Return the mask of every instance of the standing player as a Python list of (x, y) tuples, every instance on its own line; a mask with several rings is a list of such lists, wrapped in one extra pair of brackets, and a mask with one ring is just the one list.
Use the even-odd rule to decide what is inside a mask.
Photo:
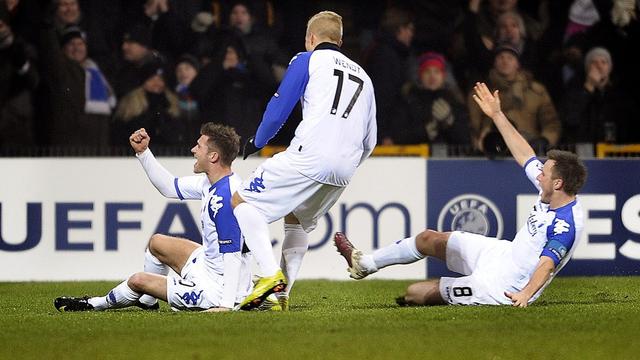
[[(234, 212), (248, 246), (256, 260), (263, 276), (256, 285), (252, 294), (243, 301), (241, 308), (247, 309), (257, 306), (272, 292), (277, 291), (283, 310), (287, 308), (289, 291), (294, 282), (308, 245), (307, 233), (314, 229), (318, 218), (323, 216), (337, 200), (349, 182), (356, 169), (372, 152), (376, 139), (376, 111), (373, 87), (369, 77), (360, 66), (341, 53), (342, 35), (342, 18), (334, 12), (322, 11), (308, 20), (305, 41), (306, 52), (298, 53), (291, 61), (280, 86), (268, 104), (257, 132), (244, 146), (244, 158), (264, 147), (284, 123), (297, 102), (301, 99), (303, 118), (295, 132), (295, 136), (287, 149), (264, 162), (242, 185), (233, 197)], [(286, 271), (286, 277), (274, 258), (267, 224), (284, 217), (285, 239), (283, 243), (281, 266)], [(287, 280), (289, 285), (285, 291)]]
[(493, 305), (510, 304), (524, 308), (539, 297), (543, 290), (568, 261), (583, 228), (583, 212), (576, 194), (585, 182), (587, 170), (576, 155), (568, 152), (552, 150), (547, 153), (548, 160), (544, 164), (536, 158), (533, 150), (501, 111), (498, 90), (492, 95), (484, 83), (477, 83), (473, 97), (484, 113), (492, 119), (515, 159), (524, 169), (527, 176), (539, 191), (539, 197), (529, 215), (527, 222), (517, 233), (513, 241), (500, 240), (479, 235), (457, 231), (446, 233), (428, 230), (375, 251), (372, 255), (364, 255), (351, 244), (343, 234), (337, 233), (334, 239), (339, 252), (347, 261), (351, 278), (360, 279), (389, 265), (411, 263), (431, 255), (446, 262), (448, 268), (465, 276), (457, 278), (444, 277), (438, 280), (428, 280), (410, 285), (405, 296), (398, 299), (400, 305), (426, 305), (449, 304), (473, 305), (486, 304)]
[[(59, 311), (101, 310), (131, 306), (138, 306), (145, 309), (158, 308), (156, 298), (163, 299), (176, 309), (221, 311), (230, 310), (252, 290), (249, 254), (243, 251), (242, 235), (231, 208), (231, 196), (241, 183), (240, 177), (232, 172), (231, 165), (239, 151), (239, 137), (232, 128), (207, 122), (201, 128), (201, 135), (196, 144), (191, 150), (195, 158), (194, 173), (203, 175), (176, 178), (157, 161), (149, 148), (150, 137), (144, 129), (139, 129), (130, 136), (130, 143), (149, 178), (161, 194), (168, 198), (201, 199), (202, 246), (190, 240), (159, 234), (152, 235), (145, 257), (144, 272), (136, 273), (110, 291), (106, 296), (87, 298), (58, 297), (53, 303)], [(179, 274), (181, 278), (167, 277), (169, 267)]]

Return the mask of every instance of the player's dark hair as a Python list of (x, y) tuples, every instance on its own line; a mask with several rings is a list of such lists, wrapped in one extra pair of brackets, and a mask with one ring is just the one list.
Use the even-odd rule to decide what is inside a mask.
[(230, 166), (239, 153), (240, 143), (240, 136), (235, 132), (234, 128), (220, 124), (216, 124), (212, 122), (208, 122), (201, 126), (200, 134), (209, 137), (207, 144), (210, 151), (217, 151), (219, 154), (223, 165)]
[(553, 179), (562, 179), (564, 192), (570, 195), (576, 195), (585, 183), (587, 176), (587, 169), (583, 163), (576, 154), (570, 152), (558, 150), (551, 150), (547, 152), (547, 159), (556, 161), (551, 175)]

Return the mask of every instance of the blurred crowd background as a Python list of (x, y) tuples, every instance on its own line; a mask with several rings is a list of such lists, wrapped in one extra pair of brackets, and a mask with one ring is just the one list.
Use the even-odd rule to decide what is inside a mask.
[[(195, 0), (0, 0), (0, 156), (129, 155), (128, 134), (141, 126), (150, 131), (155, 151), (178, 155), (188, 154), (202, 123), (210, 121), (232, 125), (243, 138), (253, 135), (268, 101), (281, 80), (291, 57), (304, 49), (306, 20), (317, 11), (332, 10), (342, 15), (344, 24), (343, 52), (363, 66), (372, 79), (376, 92), (379, 144), (444, 144), (462, 149), (460, 155), (484, 154), (500, 147), (494, 128), (469, 96), (475, 82), (482, 81), (499, 90), (505, 114), (540, 153), (551, 147), (568, 147), (580, 143), (640, 143), (640, 51), (634, 50), (640, 43), (639, 0), (534, 0), (326, 1), (260, 0), (249, 1)], [(298, 107), (272, 143), (286, 146), (301, 115)]]

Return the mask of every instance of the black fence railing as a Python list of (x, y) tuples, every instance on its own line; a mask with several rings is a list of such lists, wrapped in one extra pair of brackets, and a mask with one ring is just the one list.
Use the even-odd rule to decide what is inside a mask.
[[(29, 147), (21, 146), (0, 146), (0, 158), (6, 158), (25, 157), (29, 158), (48, 157), (127, 157), (135, 154), (130, 146), (33, 146)], [(434, 158), (467, 158), (471, 157), (486, 158), (505, 158), (511, 156), (504, 148), (501, 152), (485, 153), (481, 152), (469, 145), (438, 144), (422, 145), (377, 146), (374, 156), (414, 156)], [(583, 158), (612, 158), (640, 158), (640, 144), (604, 144), (580, 143), (578, 144), (560, 144), (553, 148), (574, 152)], [(153, 145), (152, 149), (155, 155), (169, 157), (191, 157), (190, 147), (184, 146), (163, 146)], [(262, 156), (267, 157), (284, 150), (285, 146), (268, 146), (261, 152)], [(547, 148), (539, 147), (533, 149), (540, 156), (544, 156)]]
[[(134, 152), (131, 147), (125, 146), (110, 146), (106, 147), (90, 146), (52, 146), (14, 147), (5, 146), (0, 148), (0, 157), (123, 157), (132, 156)], [(161, 156), (175, 156), (179, 157), (188, 156), (192, 156), (189, 147), (181, 146), (152, 146), (154, 154)]]

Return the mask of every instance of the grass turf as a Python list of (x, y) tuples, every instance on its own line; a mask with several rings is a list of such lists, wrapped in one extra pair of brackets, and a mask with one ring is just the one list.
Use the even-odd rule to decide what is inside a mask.
[(525, 309), (506, 307), (442, 307), (399, 308), (393, 298), (401, 293), (410, 281), (298, 281), (291, 299), (292, 309), (287, 313), (261, 312), (210, 313), (174, 313), (163, 303), (160, 312), (146, 312), (136, 309), (81, 313), (58, 313), (52, 305), (54, 297), (62, 295), (104, 294), (117, 283), (107, 282), (22, 283), (0, 283), (0, 359), (50, 358), (55, 359), (100, 358), (256, 359), (278, 358), (293, 359), (422, 359), (438, 356), (445, 359), (587, 359), (591, 358), (630, 359), (640, 357), (640, 277), (557, 278), (534, 305)]

